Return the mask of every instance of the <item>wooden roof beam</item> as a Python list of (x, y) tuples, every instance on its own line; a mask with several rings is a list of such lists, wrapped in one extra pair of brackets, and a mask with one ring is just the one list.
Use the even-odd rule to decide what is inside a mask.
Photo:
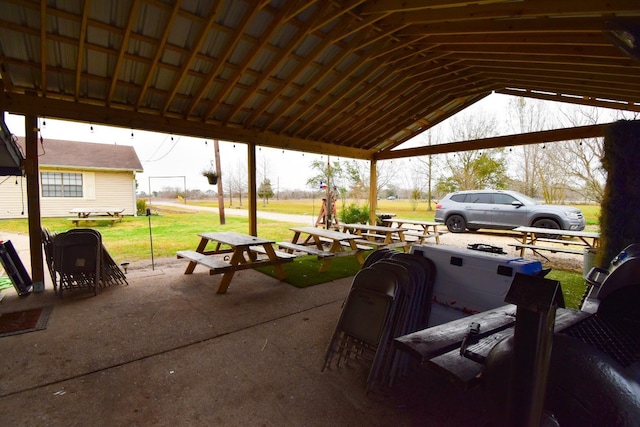
[(474, 150), (483, 150), (495, 148), (553, 142), (575, 140), (579, 139), (603, 137), (606, 127), (610, 126), (612, 123), (601, 124), (551, 130), (488, 138), (471, 141), (464, 141), (440, 144), (435, 145), (383, 152), (374, 155), (375, 160), (383, 160), (431, 155)]
[(180, 71), (176, 77), (173, 85), (170, 91), (164, 106), (162, 109), (162, 115), (166, 114), (177, 92), (188, 73), (194, 60), (201, 49), (203, 44), (206, 39), (211, 27), (216, 19), (223, 2), (221, 0), (217, 0), (211, 7), (209, 16), (206, 21), (202, 24), (202, 28), (189, 52), (188, 56), (183, 62)]
[[(319, 5), (319, 11), (306, 25), (299, 29), (299, 33), (290, 39), (286, 45), (281, 50), (277, 58), (266, 65), (265, 69), (261, 70), (260, 75), (252, 85), (250, 90), (246, 91), (231, 109), (226, 118), (226, 122), (232, 121), (234, 117), (247, 102), (257, 89), (261, 87), (266, 79), (271, 76), (276, 69), (294, 50), (305, 38), (309, 33), (309, 29), (313, 27), (322, 17), (323, 11), (331, 4), (328, 2), (324, 2)], [(206, 120), (210, 116), (205, 116), (202, 120)]]
[(125, 31), (115, 65), (109, 90), (104, 104), (108, 107), (110, 106), (115, 89), (116, 88), (123, 60), (129, 44), (129, 40), (133, 26), (136, 20), (141, 1), (142, 0), (135, 0), (131, 6)]
[(614, 2), (607, 0), (595, 0), (576, 2), (559, 2), (555, 0), (527, 0), (519, 2), (505, 2), (498, 4), (474, 4), (466, 5), (462, 10), (456, 7), (445, 8), (430, 10), (417, 10), (409, 12), (397, 12), (384, 20), (384, 24), (397, 26), (411, 24), (425, 24), (443, 22), (460, 22), (505, 19), (517, 19), (519, 23), (523, 23), (525, 18), (550, 17), (566, 17), (585, 16), (598, 14), (603, 15), (634, 13), (638, 14), (638, 5), (637, 0), (618, 0)]
[[(431, 96), (427, 94), (423, 97), (423, 101), (416, 104), (412, 99), (405, 99), (399, 98), (395, 104), (385, 109), (382, 113), (368, 123), (357, 132), (358, 138), (355, 142), (355, 147), (362, 148), (369, 147), (377, 145), (374, 141), (384, 140), (390, 137), (415, 122), (418, 117), (423, 117), (427, 109), (432, 108), (434, 98), (439, 99), (457, 99), (461, 94), (478, 93), (488, 94), (493, 84), (485, 79), (479, 79), (475, 78), (472, 80), (465, 78), (459, 78), (459, 79), (451, 81), (446, 89), (434, 90), (430, 90)], [(385, 123), (383, 130), (371, 128), (376, 124)]]
[(80, 32), (78, 42), (77, 58), (76, 65), (75, 88), (74, 95), (75, 93), (75, 101), (78, 102), (80, 93), (81, 75), (83, 68), (84, 57), (86, 37), (89, 6), (90, 0), (85, 0), (83, 5), (82, 18), (80, 28)]
[(148, 67), (148, 71), (145, 77), (145, 79), (139, 91), (138, 97), (135, 104), (135, 110), (138, 110), (147, 92), (147, 89), (155, 72), (156, 66), (160, 65), (160, 60), (164, 54), (168, 39), (176, 18), (180, 9), (180, 2), (177, 0), (170, 12), (169, 16), (165, 25), (165, 29), (159, 41), (156, 46), (155, 54)]
[[(250, 52), (245, 57), (234, 74), (232, 78), (228, 79), (216, 96), (209, 101), (208, 107), (203, 115), (203, 119), (211, 116), (216, 106), (224, 101), (243, 75), (248, 72), (248, 67), (255, 58)], [(282, 21), (288, 19), (286, 17), (291, 15), (298, 10), (294, 8), (296, 2), (287, 2), (283, 8), (275, 15), (273, 19), (267, 27), (259, 40), (254, 41), (255, 45), (251, 52), (260, 52), (268, 43), (268, 41), (273, 35)]]
[(47, 26), (47, 1), (42, 1), (40, 5), (40, 32), (41, 54), (40, 64), (41, 82), (40, 84), (41, 86), (42, 95), (46, 97), (47, 91), (47, 34), (46, 30)]
[[(366, 98), (368, 103), (381, 98), (389, 91), (393, 90), (395, 86), (388, 83), (393, 79), (398, 85), (400, 82), (397, 78), (403, 79), (407, 78), (400, 73), (401, 69), (397, 68), (389, 68), (393, 60), (389, 59), (380, 66), (371, 69), (355, 81), (350, 81), (346, 87), (347, 91), (343, 94), (334, 94), (333, 89), (327, 90), (324, 96), (333, 100), (328, 104), (323, 104), (321, 100), (315, 103), (317, 105), (318, 113), (328, 116), (327, 121), (319, 120), (317, 122), (321, 123), (320, 128), (324, 128), (329, 123), (333, 123), (337, 118), (345, 115), (347, 110), (351, 109), (351, 114), (353, 114), (353, 106), (358, 104), (361, 100)], [(389, 74), (384, 72), (378, 74), (372, 81), (366, 81), (369, 77), (384, 68), (392, 70)], [(311, 123), (307, 123), (297, 130), (297, 134), (302, 134), (303, 129), (307, 128)], [(422, 61), (413, 61), (412, 64), (423, 63), (428, 64), (432, 60), (426, 60)], [(415, 80), (427, 81), (427, 77), (415, 77)], [(311, 135), (317, 132), (311, 128), (306, 135)], [(333, 108), (336, 104), (340, 104), (337, 108)], [(386, 90), (380, 90), (383, 86)], [(410, 77), (414, 79), (415, 74)], [(364, 88), (359, 87), (362, 84)], [(353, 97), (349, 95), (353, 93)]]
[(101, 123), (113, 126), (190, 136), (198, 138), (215, 138), (227, 141), (234, 141), (284, 149), (362, 159), (370, 159), (372, 155), (370, 151), (338, 146), (317, 141), (289, 137), (270, 133), (247, 130), (235, 127), (214, 125), (196, 121), (144, 113), (125, 109), (107, 108), (103, 106), (78, 103), (49, 98), (45, 98), (20, 94), (0, 92), (0, 110), (23, 115), (41, 115), (43, 111), (47, 112), (45, 116), (58, 119), (91, 123)]
[(640, 112), (640, 103), (632, 103), (630, 102), (624, 103), (608, 100), (602, 100), (602, 99), (571, 95), (559, 93), (554, 94), (537, 92), (530, 90), (521, 90), (506, 88), (497, 90), (494, 92), (508, 95), (526, 97), (549, 101), (568, 103), (580, 105), (589, 105), (595, 107), (615, 109), (627, 111)]
[(216, 60), (212, 69), (202, 83), (199, 92), (193, 96), (191, 101), (184, 115), (185, 119), (192, 115), (194, 110), (204, 95), (208, 90), (211, 84), (214, 80), (219, 75), (229, 56), (233, 53), (248, 27), (251, 23), (260, 9), (258, 8), (253, 8), (244, 14), (238, 25), (238, 27), (232, 40), (227, 44), (225, 49)]
[[(281, 80), (276, 88), (262, 103), (259, 107), (255, 108), (249, 118), (244, 122), (247, 127), (252, 126), (256, 119), (278, 99), (284, 90), (288, 87), (290, 82), (294, 80), (312, 64), (318, 55), (332, 45), (330, 40), (336, 34), (342, 32), (342, 22), (337, 24), (325, 38), (319, 43), (299, 62), (295, 68), (289, 75), (286, 80)], [(337, 64), (353, 50), (345, 48), (330, 61), (330, 69)], [(319, 79), (324, 77), (324, 73), (318, 71), (314, 78)], [(271, 119), (266, 125), (262, 126), (262, 129), (267, 129), (271, 123)], [(308, 82), (306, 86), (313, 87), (313, 82)], [(358, 36), (361, 38), (365, 37), (363, 32)]]

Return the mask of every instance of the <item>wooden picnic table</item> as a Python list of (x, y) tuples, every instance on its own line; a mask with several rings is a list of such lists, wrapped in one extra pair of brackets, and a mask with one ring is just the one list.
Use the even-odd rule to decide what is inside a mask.
[[(283, 280), (287, 277), (282, 265), (285, 262), (292, 261), (295, 256), (274, 250), (274, 241), (253, 236), (234, 232), (207, 232), (198, 234), (201, 239), (195, 251), (186, 250), (177, 252), (177, 257), (190, 260), (184, 274), (192, 274), (197, 264), (201, 264), (209, 268), (211, 275), (223, 274), (217, 292), (219, 294), (225, 294), (236, 271), (255, 268), (270, 265), (274, 266), (278, 279)], [(231, 254), (228, 262), (213, 257), (220, 254)], [(215, 244), (215, 249), (207, 251), (206, 247), (210, 242)], [(267, 258), (258, 259), (259, 254), (265, 254)]]
[[(590, 249), (595, 249), (599, 247), (600, 234), (596, 232), (568, 230), (539, 228), (522, 226), (512, 230), (521, 233), (520, 243), (510, 245), (520, 250), (520, 256), (524, 256), (526, 249), (529, 249), (541, 255), (539, 251), (559, 252), (577, 254), (583, 254), (585, 248)], [(553, 243), (555, 246), (544, 245), (544, 243)], [(544, 241), (542, 245), (537, 244)], [(575, 248), (577, 245), (579, 249)], [(571, 240), (565, 239), (570, 238)]]
[(406, 228), (363, 224), (341, 224), (342, 232), (359, 235), (361, 240), (358, 240), (357, 243), (368, 244), (376, 246), (378, 249), (381, 248), (407, 247), (407, 244), (404, 233), (408, 230)]
[(76, 215), (77, 217), (67, 218), (77, 226), (78, 226), (81, 221), (109, 221), (112, 223), (122, 221), (122, 213), (126, 209), (122, 208), (96, 207), (78, 207), (70, 210), (69, 212)]
[[(364, 258), (361, 251), (373, 249), (370, 247), (363, 246), (357, 244), (356, 240), (360, 239), (359, 235), (344, 233), (337, 231), (314, 227), (293, 227), (294, 236), (291, 242), (278, 242), (279, 247), (289, 251), (294, 251), (294, 250), (316, 255), (324, 260), (320, 268), (320, 272), (326, 271), (330, 266), (332, 258), (336, 256), (355, 256), (360, 264), (364, 264)], [(303, 233), (307, 235), (305, 240), (301, 241), (300, 238)], [(327, 251), (324, 246), (327, 243), (330, 245)]]
[[(395, 338), (394, 342), (397, 347), (417, 360), (423, 367), (436, 370), (455, 382), (465, 387), (475, 385), (484, 365), (483, 360), (495, 344), (505, 338), (513, 335), (516, 318), (516, 305), (509, 304), (504, 306), (466, 317)], [(558, 308), (556, 312), (556, 317), (554, 331), (559, 332), (580, 320), (590, 316), (590, 313), (572, 309)], [(476, 346), (478, 353), (481, 357), (475, 360), (460, 355), (460, 348), (469, 331), (469, 326), (473, 321), (480, 325), (478, 338), (480, 341)]]
[(437, 227), (438, 227), (439, 223), (431, 221), (396, 218), (392, 218), (388, 219), (383, 219), (383, 221), (391, 225), (395, 223), (397, 227), (402, 227), (406, 225), (412, 225), (417, 226), (417, 233), (408, 228), (404, 236), (413, 236), (419, 239), (415, 242), (422, 244), (428, 238), (434, 237), (436, 244), (440, 244), (440, 234)]
[(82, 207), (84, 208), (74, 208), (69, 211), (71, 213), (77, 214), (78, 217), (82, 218), (86, 218), (92, 215), (118, 217), (120, 217), (122, 212), (126, 209), (122, 208), (116, 208), (94, 207), (89, 208)]

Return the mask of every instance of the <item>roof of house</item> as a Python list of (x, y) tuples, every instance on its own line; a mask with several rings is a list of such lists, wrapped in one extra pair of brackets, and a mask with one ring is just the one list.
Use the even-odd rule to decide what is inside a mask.
[[(142, 172), (143, 168), (134, 148), (131, 146), (82, 142), (51, 139), (44, 139), (39, 146), (39, 166), (74, 167), (90, 169), (128, 170)], [(25, 142), (24, 137), (18, 137), (18, 143), (24, 153)]]
[[(379, 0), (161, 1), (156, 0), (72, 2), (63, 0), (35, 1), (0, 1), (0, 108), (11, 112), (248, 143), (365, 159), (382, 158), (396, 147), (493, 92), (640, 112), (640, 47), (637, 42), (640, 25), (639, 0), (450, 0), (416, 1)], [(484, 148), (477, 144), (454, 146), (451, 150)]]

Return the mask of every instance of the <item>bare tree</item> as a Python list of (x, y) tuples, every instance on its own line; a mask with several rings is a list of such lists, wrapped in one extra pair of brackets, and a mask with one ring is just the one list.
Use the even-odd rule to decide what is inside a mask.
[[(434, 172), (437, 165), (436, 159), (439, 157), (430, 155), (416, 158), (417, 162), (416, 167), (412, 168), (412, 174), (411, 181), (413, 190), (420, 188), (422, 192), (426, 187), (427, 195), (427, 210), (432, 212), (432, 193), (433, 183), (435, 179)], [(429, 146), (440, 142), (440, 135), (439, 128), (431, 128), (422, 134), (424, 136), (423, 143)], [(412, 179), (417, 176), (421, 181), (422, 185), (416, 186)]]
[[(588, 138), (570, 141), (561, 143), (562, 149), (559, 158), (563, 169), (570, 179), (567, 181), (572, 189), (582, 196), (584, 200), (600, 203), (604, 195), (604, 187), (606, 180), (606, 172), (601, 163), (604, 155), (604, 145), (603, 138)], [(572, 126), (595, 124), (601, 121), (603, 110), (592, 107), (578, 106), (566, 111), (561, 109), (564, 119)]]
[[(506, 160), (503, 155), (504, 149), (493, 149), (481, 151), (467, 151), (444, 155), (444, 176), (438, 181), (437, 188), (439, 192), (444, 193), (459, 190), (475, 189), (488, 187), (497, 188), (504, 188), (506, 181)], [(451, 133), (455, 141), (467, 141), (485, 138), (496, 135), (497, 129), (497, 121), (493, 115), (486, 113), (463, 113), (451, 118)]]
[(241, 161), (238, 161), (234, 169), (230, 171), (228, 177), (227, 182), (229, 194), (230, 206), (231, 208), (233, 201), (232, 202), (234, 193), (238, 195), (239, 207), (242, 207), (242, 197), (246, 190), (248, 185), (247, 168), (245, 163)]
[[(542, 170), (540, 166), (543, 162), (545, 152), (540, 150), (540, 147), (536, 145), (526, 145), (515, 148), (515, 167), (511, 170), (516, 173), (515, 179), (521, 183), (516, 189), (527, 195), (533, 197), (542, 191), (541, 186), (541, 179), (540, 175)], [(508, 106), (507, 119), (507, 124), (510, 129), (515, 134), (539, 131), (544, 129), (547, 121), (547, 111), (542, 102), (528, 100), (522, 97), (510, 99)]]

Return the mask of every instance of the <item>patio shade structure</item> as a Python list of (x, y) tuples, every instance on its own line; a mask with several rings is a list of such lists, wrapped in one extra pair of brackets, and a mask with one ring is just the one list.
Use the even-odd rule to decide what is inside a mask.
[[(255, 227), (255, 145), (371, 160), (373, 173), (378, 159), (547, 141), (602, 135), (602, 127), (579, 128), (555, 134), (515, 136), (500, 140), (469, 141), (405, 152), (393, 149), (493, 92), (640, 112), (640, 63), (637, 59), (640, 11), (638, 0), (435, 0), (431, 1), (291, 0), (252, 1), (144, 0), (61, 1), (0, 0), (0, 110), (27, 116), (27, 176), (37, 180), (37, 158), (34, 154), (36, 117), (48, 117), (247, 143), (252, 206), (249, 223)], [(37, 207), (37, 183), (31, 183), (29, 204)]]

